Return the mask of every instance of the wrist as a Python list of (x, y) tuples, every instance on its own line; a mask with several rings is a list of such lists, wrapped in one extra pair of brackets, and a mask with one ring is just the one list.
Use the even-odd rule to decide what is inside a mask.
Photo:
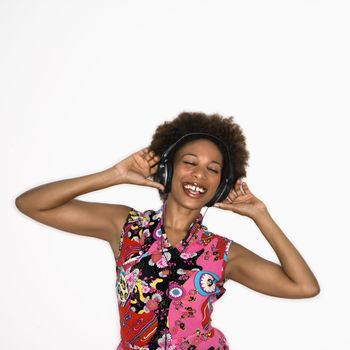
[(125, 180), (114, 166), (112, 167), (107, 169), (101, 172), (106, 176), (106, 178), (107, 180), (110, 185), (108, 186), (110, 186), (122, 184), (128, 183)]
[(257, 210), (249, 217), (256, 223), (261, 220), (270, 217), (270, 215), (268, 210), (266, 207)]

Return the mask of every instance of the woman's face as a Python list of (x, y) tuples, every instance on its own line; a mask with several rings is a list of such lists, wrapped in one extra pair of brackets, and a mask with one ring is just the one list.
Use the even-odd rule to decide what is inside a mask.
[(180, 204), (192, 209), (202, 208), (214, 195), (220, 183), (221, 175), (223, 164), (223, 157), (221, 152), (217, 145), (208, 139), (199, 139), (188, 142), (175, 153), (174, 162), (174, 167), (171, 188), (169, 196)]

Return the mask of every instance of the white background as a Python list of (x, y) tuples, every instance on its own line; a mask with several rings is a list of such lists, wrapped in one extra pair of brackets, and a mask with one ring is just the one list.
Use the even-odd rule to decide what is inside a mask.
[[(155, 127), (184, 111), (200, 111), (234, 117), (244, 131), (251, 156), (246, 180), (253, 193), (266, 203), (271, 215), (303, 256), (319, 281), (321, 292), (316, 297), (307, 299), (285, 299), (264, 295), (232, 281), (226, 283), (226, 294), (214, 305), (213, 324), (224, 332), (232, 350), (349, 349), (349, 259), (349, 193), (348, 178), (350, 68), (350, 4), (346, 1), (329, 0), (259, 1), (77, 1), (17, 1), (1, 0), (0, 5), (1, 182), (0, 301), (0, 349), (21, 350), (115, 350), (120, 338), (115, 287), (115, 264), (112, 251), (107, 242), (99, 239), (71, 234), (39, 223), (22, 214), (15, 206), (15, 198), (28, 189), (48, 182), (90, 174), (110, 167), (131, 153), (149, 144)], [(252, 221), (246, 217), (211, 207), (203, 221), (213, 231), (233, 239), (266, 259), (278, 262), (276, 254)], [(141, 210), (159, 207), (161, 203), (156, 189), (127, 185), (120, 185), (80, 196), (84, 200), (126, 204)]]

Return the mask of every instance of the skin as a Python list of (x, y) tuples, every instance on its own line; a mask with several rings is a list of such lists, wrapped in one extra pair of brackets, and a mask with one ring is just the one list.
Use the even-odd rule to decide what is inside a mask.
[[(174, 169), (172, 179), (171, 190), (166, 201), (166, 209), (164, 215), (164, 227), (167, 232), (167, 236), (172, 245), (177, 244), (186, 234), (190, 225), (196, 218), (205, 204), (213, 197), (220, 182), (221, 170), (223, 163), (222, 154), (216, 145), (210, 141), (205, 139), (192, 141), (187, 143), (176, 152), (174, 159)], [(194, 199), (187, 196), (184, 192), (182, 187), (184, 182), (197, 183), (208, 190), (203, 197), (199, 199)]]
[(263, 258), (236, 242), (230, 246), (225, 274), (226, 278), (236, 281), (254, 290), (264, 294), (278, 297), (291, 298), (306, 298), (315, 296), (320, 293), (320, 288), (316, 278), (301, 255), (295, 247), (289, 240), (271, 216), (265, 204), (252, 193), (246, 183), (239, 179), (226, 199), (221, 203), (215, 204), (215, 207), (231, 211), (240, 215), (246, 216), (253, 220), (262, 234), (274, 250), (280, 262), (280, 265)]
[[(117, 260), (119, 249), (120, 233), (131, 208), (125, 205), (90, 202), (76, 199), (77, 196), (111, 186), (122, 184), (131, 184), (164, 190), (164, 186), (150, 179), (157, 171), (158, 164), (160, 157), (146, 147), (127, 157), (108, 169), (89, 175), (47, 183), (28, 190), (16, 198), (16, 207), (24, 214), (37, 221), (66, 232), (103, 239), (109, 243)], [(253, 194), (247, 184), (238, 179), (227, 198), (219, 204), (215, 205), (218, 210), (225, 210), (250, 218), (274, 250), (280, 262), (280, 265), (261, 257), (235, 241), (230, 247), (225, 272), (225, 278), (233, 280), (261, 293), (284, 298), (305, 298), (317, 295), (320, 290), (317, 280), (303, 258), (272, 218), (265, 204)], [(222, 156), (217, 146), (209, 140), (200, 139), (184, 145), (176, 154), (174, 162), (174, 172), (172, 180), (172, 190), (168, 195), (164, 217), (164, 224), (169, 242), (175, 244), (183, 238), (189, 226), (198, 215), (203, 207), (214, 194), (219, 184), (222, 161)], [(184, 194), (180, 184), (185, 181), (191, 182), (197, 181), (207, 188), (207, 192), (202, 199), (192, 199)]]
[[(290, 298), (305, 298), (317, 295), (320, 290), (317, 280), (301, 255), (278, 226), (271, 216), (264, 202), (257, 198), (242, 179), (238, 179), (226, 199), (220, 203), (213, 205), (221, 210), (227, 210), (249, 218), (254, 221), (260, 231), (275, 251), (281, 264), (277, 264), (261, 257), (237, 242), (231, 244), (228, 254), (228, 258), (225, 270), (225, 279), (233, 280), (263, 294), (279, 297)], [(174, 163), (174, 172), (172, 180), (172, 190), (169, 194), (166, 203), (166, 211), (164, 220), (168, 238), (171, 244), (177, 244), (185, 235), (189, 226), (198, 215), (201, 209), (215, 193), (220, 181), (221, 168), (223, 159), (220, 151), (216, 145), (208, 140), (202, 139), (188, 143), (181, 148), (176, 155)], [(192, 199), (184, 194), (181, 186), (184, 181), (189, 183), (198, 181), (209, 190), (202, 199)], [(210, 170), (212, 168), (220, 172), (215, 173)], [(195, 154), (189, 157), (188, 153)], [(193, 164), (185, 164), (189, 161)]]

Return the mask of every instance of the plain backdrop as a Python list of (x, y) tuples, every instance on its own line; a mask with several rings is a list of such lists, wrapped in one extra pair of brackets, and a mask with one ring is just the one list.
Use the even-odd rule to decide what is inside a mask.
[[(199, 111), (232, 116), (244, 131), (250, 156), (246, 180), (252, 192), (266, 204), (273, 218), (302, 255), (319, 281), (321, 292), (315, 298), (287, 299), (264, 295), (230, 280), (225, 283), (226, 293), (214, 306), (212, 324), (224, 332), (232, 350), (349, 349), (349, 203), (349, 146), (350, 48), (350, 5), (346, 0), (242, 1), (199, 0), (157, 1), (86, 1), (0, 0), (0, 14), (1, 216), (0, 259), (1, 277), (0, 300), (0, 348), (5, 350), (114, 350), (119, 342), (119, 320), (115, 287), (115, 263), (111, 247), (103, 240), (71, 234), (36, 222), (17, 210), (14, 199), (28, 189), (49, 182), (86, 175), (106, 169), (149, 143), (156, 126), (175, 117), (182, 111)], [(203, 222), (212, 231), (233, 239), (266, 259), (278, 262), (277, 256), (251, 219), (217, 208), (209, 208)], [(130, 205), (140, 210), (160, 207), (161, 203), (156, 189), (129, 185), (121, 185), (79, 196), (83, 200)]]

